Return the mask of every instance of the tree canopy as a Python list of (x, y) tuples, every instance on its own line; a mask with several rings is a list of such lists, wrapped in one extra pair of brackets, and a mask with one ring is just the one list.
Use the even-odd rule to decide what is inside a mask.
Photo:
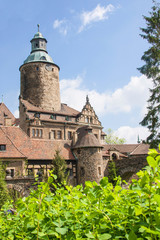
[(119, 137), (115, 135), (114, 131), (110, 128), (108, 130), (107, 128), (106, 134), (107, 134), (105, 138), (106, 143), (109, 144), (122, 144), (126, 143), (126, 139), (124, 138), (119, 138)]
[(150, 132), (150, 134), (147, 139), (146, 142), (150, 144), (151, 147), (157, 147), (159, 142), (160, 142), (160, 110), (160, 4), (155, 1), (153, 1), (153, 5), (152, 10), (149, 17), (145, 16), (143, 16), (146, 22), (146, 28), (141, 28), (142, 34), (139, 35), (148, 42), (150, 46), (148, 50), (144, 52), (144, 53), (141, 59), (142, 59), (145, 63), (142, 67), (137, 69), (141, 72), (141, 73), (145, 75), (153, 82), (153, 86), (150, 90), (150, 96), (148, 100), (148, 102), (147, 113), (143, 119), (140, 124), (143, 126), (147, 126)]

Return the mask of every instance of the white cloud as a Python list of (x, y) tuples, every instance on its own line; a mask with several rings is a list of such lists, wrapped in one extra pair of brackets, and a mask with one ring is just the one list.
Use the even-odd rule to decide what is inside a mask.
[(100, 93), (95, 90), (89, 90), (83, 86), (83, 79), (79, 76), (74, 79), (64, 79), (60, 81), (62, 101), (63, 102), (76, 109), (81, 110), (85, 102), (85, 98), (88, 93), (89, 99), (97, 114), (102, 115), (109, 113), (117, 114), (120, 113), (129, 113), (137, 109), (140, 115), (143, 116), (144, 110), (146, 106), (146, 102), (149, 97), (149, 89), (151, 86), (152, 82), (143, 75), (139, 77), (131, 77), (130, 82), (126, 85), (121, 88), (115, 90), (115, 91), (108, 93), (107, 90), (101, 93)]
[(134, 128), (127, 126), (123, 126), (119, 128), (117, 128), (119, 129), (114, 132), (116, 136), (120, 137), (121, 138), (125, 138), (128, 144), (131, 143), (137, 143), (138, 137), (139, 136), (140, 141), (143, 140), (144, 140), (148, 137), (149, 133), (148, 129), (144, 127), (132, 127)]
[(13, 114), (15, 117), (15, 118), (19, 118), (19, 110), (17, 110), (19, 109), (15, 110)]
[(53, 24), (53, 28), (56, 29), (58, 29), (61, 34), (66, 35), (67, 35), (68, 30), (68, 26), (67, 21), (63, 19), (64, 20), (60, 20), (56, 19)]
[(81, 20), (81, 24), (82, 23), (80, 27), (78, 32), (79, 32), (83, 31), (86, 26), (92, 24), (90, 23), (101, 21), (107, 19), (108, 19), (108, 13), (110, 13), (114, 11), (115, 7), (111, 4), (107, 5), (106, 7), (104, 6), (100, 6), (100, 4), (98, 4), (95, 9), (94, 9), (91, 11), (86, 11), (82, 12), (80, 16)]

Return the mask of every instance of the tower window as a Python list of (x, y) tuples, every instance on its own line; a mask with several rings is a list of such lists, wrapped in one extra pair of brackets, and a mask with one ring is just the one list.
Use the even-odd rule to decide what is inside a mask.
[(80, 170), (80, 175), (83, 177), (85, 175), (85, 171), (84, 167), (81, 167)]
[(98, 173), (101, 177), (102, 174), (101, 169), (101, 167), (98, 167)]
[(36, 69), (38, 72), (39, 68), (39, 67), (37, 67)]
[(42, 60), (46, 60), (46, 58), (47, 57), (43, 56), (39, 59)]
[(0, 145), (0, 151), (5, 151), (6, 149), (6, 145)]

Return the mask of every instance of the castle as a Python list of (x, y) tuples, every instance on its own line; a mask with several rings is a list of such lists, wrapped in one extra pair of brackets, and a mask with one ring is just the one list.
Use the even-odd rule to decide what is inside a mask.
[(31, 41), (31, 53), (20, 67), (20, 85), (19, 108), (19, 119), (16, 119), (4, 103), (0, 103), (0, 159), (7, 163), (7, 174), (6, 178), (7, 184), (22, 180), (23, 183), (26, 179), (36, 175), (40, 171), (47, 175), (55, 153), (58, 149), (61, 155), (66, 161), (70, 177), (70, 181), (72, 185), (84, 184), (86, 180), (99, 182), (102, 177), (107, 175), (108, 171), (107, 168), (109, 160), (114, 160), (120, 175), (125, 179), (128, 180), (134, 176), (136, 172), (145, 166), (146, 162), (145, 160), (148, 150), (148, 145), (140, 144), (105, 145), (105, 134), (102, 130), (103, 128), (87, 96), (86, 101), (83, 108), (80, 112), (68, 106), (60, 101), (59, 73), (60, 69), (58, 65), (54, 63), (47, 51), (47, 41), (38, 30)]

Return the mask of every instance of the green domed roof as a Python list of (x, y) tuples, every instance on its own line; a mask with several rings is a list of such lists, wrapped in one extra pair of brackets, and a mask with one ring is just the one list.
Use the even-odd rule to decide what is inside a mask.
[(30, 54), (24, 62), (25, 63), (39, 61), (45, 62), (54, 63), (52, 59), (48, 54), (48, 53), (42, 50), (43, 51), (39, 50), (37, 51), (35, 51)]
[(38, 32), (34, 35), (33, 39), (36, 38), (44, 38), (42, 34), (43, 33)]

